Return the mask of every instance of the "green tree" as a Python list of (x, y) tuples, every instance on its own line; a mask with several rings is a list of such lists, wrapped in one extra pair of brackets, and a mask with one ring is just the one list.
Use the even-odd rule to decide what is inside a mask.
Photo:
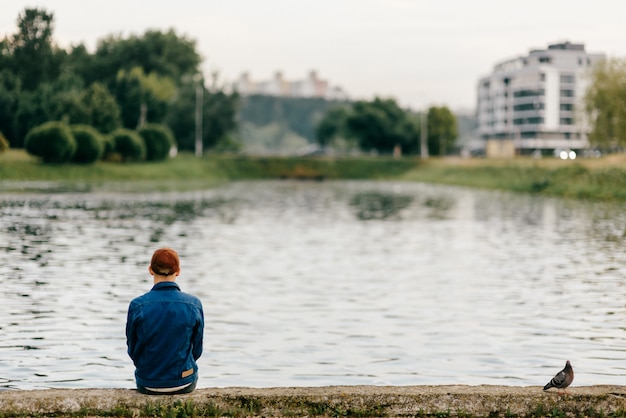
[[(83, 60), (80, 71), (84, 79), (89, 83), (96, 81), (104, 82), (109, 88), (113, 86), (120, 70), (128, 72), (137, 67), (141, 67), (146, 74), (154, 73), (162, 77), (168, 77), (173, 80), (180, 80), (186, 75), (192, 75), (198, 73), (199, 66), (202, 60), (196, 49), (196, 42), (184, 36), (179, 36), (173, 29), (166, 32), (154, 30), (148, 30), (141, 36), (134, 36), (124, 39), (119, 35), (110, 36), (99, 40), (94, 54), (90, 60)], [(81, 50), (76, 52), (81, 55)]]
[[(218, 145), (225, 146), (224, 141), (232, 141), (230, 134), (236, 131), (238, 125), (237, 121), (240, 99), (239, 95), (235, 93), (230, 94), (225, 92), (222, 88), (215, 87), (208, 91), (203, 85), (202, 104), (202, 135), (203, 149), (211, 149)], [(191, 151), (195, 150), (195, 129), (196, 93), (197, 83), (188, 77), (177, 91), (173, 101), (170, 105), (165, 122), (173, 131), (179, 149)]]
[(0, 131), (4, 132), (7, 140), (15, 147), (19, 145), (16, 140), (15, 129), (15, 115), (19, 106), (20, 88), (20, 82), (16, 75), (8, 70), (4, 69), (0, 71)]
[(142, 67), (135, 67), (128, 71), (122, 69), (118, 73), (113, 90), (121, 109), (122, 120), (124, 127), (131, 129), (140, 127), (148, 121), (160, 122), (164, 120), (168, 109), (168, 105), (176, 90), (175, 84), (171, 78), (153, 73), (145, 74)]
[(94, 82), (82, 93), (81, 101), (88, 113), (89, 124), (102, 133), (109, 133), (121, 127), (122, 126), (120, 109), (118, 104), (114, 97), (109, 91), (105, 85), (98, 82)]
[(438, 155), (443, 156), (449, 153), (453, 149), (458, 133), (456, 118), (452, 112), (446, 106), (440, 107), (430, 107), (427, 114), (428, 132), (428, 149), (430, 155)]
[(626, 59), (613, 58), (602, 62), (592, 71), (591, 82), (584, 96), (584, 104), (586, 113), (591, 123), (591, 131), (589, 135), (589, 141), (591, 145), (609, 151), (614, 151), (626, 147)]
[(26, 8), (19, 16), (17, 21), (18, 31), (7, 44), (8, 50), (11, 56), (10, 63), (10, 68), (18, 75), (22, 82), (22, 87), (27, 90), (35, 90), (41, 83), (54, 80), (59, 76), (65, 55), (64, 51), (60, 50), (53, 45), (52, 40), (54, 25), (54, 15), (43, 9), (35, 8)]
[(43, 105), (44, 99), (44, 93), (39, 89), (35, 91), (21, 91), (19, 95), (19, 102), (13, 118), (13, 136), (12, 146), (15, 148), (23, 148), (26, 135), (32, 128), (40, 125), (50, 120)]
[(316, 141), (316, 128), (327, 112), (331, 108), (343, 105), (350, 105), (346, 103), (326, 100), (321, 98), (302, 98), (282, 97), (263, 95), (251, 95), (241, 99), (241, 104), (239, 108), (239, 119), (242, 123), (249, 122), (259, 127), (265, 126), (274, 123), (285, 125), (291, 131), (313, 143)]
[(345, 106), (336, 106), (329, 109), (317, 125), (315, 129), (315, 134), (316, 140), (321, 147), (326, 147), (335, 140), (339, 138), (345, 138), (349, 135), (346, 132), (346, 122), (349, 115), (349, 109)]
[(365, 151), (375, 150), (385, 154), (391, 153), (396, 146), (400, 146), (403, 153), (416, 153), (418, 138), (418, 133), (415, 125), (411, 120), (409, 112), (400, 108), (394, 99), (387, 99), (375, 98), (372, 102), (359, 101), (353, 104), (353, 110), (346, 120), (347, 132), (356, 138), (361, 149)]

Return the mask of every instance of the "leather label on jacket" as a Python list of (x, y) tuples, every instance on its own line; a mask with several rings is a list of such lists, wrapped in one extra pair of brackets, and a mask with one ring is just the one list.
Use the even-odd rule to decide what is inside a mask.
[(194, 373), (194, 369), (193, 368), (182, 372), (182, 378), (188, 377), (189, 376), (193, 374)]

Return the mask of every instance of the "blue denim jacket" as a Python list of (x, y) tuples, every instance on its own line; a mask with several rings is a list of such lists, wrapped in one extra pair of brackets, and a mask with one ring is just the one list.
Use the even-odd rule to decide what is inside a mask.
[(165, 388), (181, 386), (192, 382), (197, 379), (197, 368), (196, 360), (202, 355), (204, 321), (203, 308), (200, 300), (195, 296), (182, 292), (176, 282), (162, 282), (157, 284), (147, 293), (132, 300), (129, 307), (126, 328), (128, 352), (136, 367), (135, 376), (137, 385), (152, 388)]

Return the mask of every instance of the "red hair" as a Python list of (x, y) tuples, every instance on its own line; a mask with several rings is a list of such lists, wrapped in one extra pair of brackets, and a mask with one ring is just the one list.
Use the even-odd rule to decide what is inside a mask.
[(177, 252), (170, 248), (162, 248), (156, 250), (153, 254), (150, 267), (151, 267), (153, 272), (158, 275), (167, 276), (176, 273), (180, 270), (180, 263), (179, 258)]

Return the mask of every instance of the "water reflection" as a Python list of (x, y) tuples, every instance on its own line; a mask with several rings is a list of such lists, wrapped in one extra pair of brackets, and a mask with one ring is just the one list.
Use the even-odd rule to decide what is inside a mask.
[(354, 195), (350, 202), (352, 206), (356, 207), (357, 218), (361, 220), (386, 219), (393, 217), (397, 217), (402, 209), (408, 207), (412, 200), (412, 196), (380, 192), (378, 191), (368, 191), (366, 192), (360, 192)]
[(0, 388), (90, 387), (133, 387), (132, 365), (126, 354), (124, 327), (128, 301), (150, 288), (147, 260), (155, 246), (169, 245), (178, 249), (182, 259), (181, 287), (200, 296), (205, 304), (207, 345), (201, 359), (201, 386), (272, 386), (361, 384), (487, 384), (540, 385), (568, 358), (577, 370), (576, 384), (621, 384), (626, 374), (624, 252), (626, 213), (622, 205), (578, 202), (417, 184), (382, 182), (286, 182), (237, 183), (201, 192), (140, 194), (109, 193), (5, 194), (0, 198), (0, 353)]

